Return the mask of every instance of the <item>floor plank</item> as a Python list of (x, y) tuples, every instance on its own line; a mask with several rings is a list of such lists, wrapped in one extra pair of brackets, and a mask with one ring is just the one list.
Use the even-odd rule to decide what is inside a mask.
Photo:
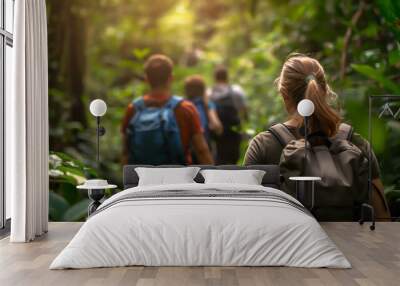
[(125, 285), (148, 286), (179, 286), (183, 285), (204, 286), (215, 286), (219, 285), (236, 286), (295, 285), (386, 285), (399, 285), (398, 276), (400, 272), (400, 223), (377, 223), (377, 229), (373, 232), (368, 229), (368, 225), (360, 226), (355, 223), (321, 223), (324, 229), (352, 263), (353, 268), (348, 270), (338, 269), (314, 269), (279, 267), (128, 267), (76, 270), (65, 270), (49, 271), (48, 267), (57, 254), (64, 248), (80, 227), (82, 223), (50, 223), (49, 233), (31, 243), (25, 244), (9, 243), (8, 237), (0, 240), (0, 285), (4, 286), (31, 285), (54, 285), (59, 286), (86, 285)]

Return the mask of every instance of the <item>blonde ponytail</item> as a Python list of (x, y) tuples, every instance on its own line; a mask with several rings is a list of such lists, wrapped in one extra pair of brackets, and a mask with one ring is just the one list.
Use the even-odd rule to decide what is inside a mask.
[(315, 78), (308, 81), (307, 86), (305, 93), (305, 98), (310, 100), (314, 103), (315, 109), (314, 113), (310, 119), (310, 132), (322, 131), (326, 136), (331, 137), (336, 135), (341, 119), (337, 111), (335, 110), (329, 105), (327, 100), (329, 95), (327, 93), (329, 89), (325, 90), (320, 86)]
[[(324, 70), (318, 61), (307, 56), (301, 55), (296, 55), (287, 59), (283, 66), (280, 77), (277, 81), (279, 91), (288, 101), (293, 108), (303, 99), (309, 99), (314, 103), (315, 109), (314, 114), (310, 117), (309, 133), (320, 131), (329, 137), (336, 135), (341, 119), (338, 111), (331, 107), (328, 101), (333, 93), (326, 82)], [(296, 113), (291, 116), (294, 116), (300, 127), (303, 123), (303, 118)], [(288, 105), (287, 101), (285, 100), (286, 104)], [(296, 110), (296, 108), (290, 109)]]

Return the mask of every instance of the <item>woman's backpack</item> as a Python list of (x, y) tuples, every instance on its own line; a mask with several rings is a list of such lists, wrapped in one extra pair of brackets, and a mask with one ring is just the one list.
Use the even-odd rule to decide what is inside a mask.
[(147, 107), (142, 97), (133, 102), (135, 110), (135, 114), (132, 118), (128, 126), (127, 132), (128, 136), (129, 160), (129, 164), (148, 164), (152, 165), (173, 164), (185, 164), (185, 160), (184, 153), (181, 141), (179, 126), (178, 126), (174, 111), (183, 99), (174, 95), (163, 107)]
[(361, 150), (350, 141), (354, 129), (349, 125), (345, 124), (341, 124), (337, 135), (332, 138), (326, 138), (326, 144), (316, 145), (308, 144), (307, 162), (305, 154), (305, 140), (296, 138), (284, 124), (278, 124), (271, 127), (269, 130), (280, 143), (283, 148), (280, 161), (281, 174), (283, 178), (283, 189), (294, 196), (295, 188), (294, 183), (288, 179), (293, 176), (313, 176), (322, 177), (321, 181), (316, 183), (315, 200), (315, 209), (313, 211), (317, 218), (324, 220), (354, 220), (358, 218), (361, 204), (368, 200), (368, 157)]
[(230, 85), (225, 92), (220, 92), (219, 90), (213, 89), (213, 93), (215, 93), (212, 98), (215, 103), (217, 108), (216, 108), (218, 116), (224, 128), (224, 134), (236, 133), (235, 129), (238, 129), (241, 123), (239, 112), (238, 108), (235, 103), (235, 96), (238, 96)]

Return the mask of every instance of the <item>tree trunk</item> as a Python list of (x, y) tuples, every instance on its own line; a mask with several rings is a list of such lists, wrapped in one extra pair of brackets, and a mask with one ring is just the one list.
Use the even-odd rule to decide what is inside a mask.
[(86, 110), (83, 100), (85, 90), (84, 85), (84, 80), (86, 68), (86, 57), (85, 53), (86, 49), (86, 21), (82, 16), (78, 15), (72, 11), (70, 11), (69, 24), (69, 29), (67, 35), (67, 64), (65, 72), (67, 98), (71, 99), (70, 120), (72, 121), (79, 122), (83, 127), (87, 127)]
[(65, 94), (62, 99), (67, 101), (66, 103), (58, 102), (58, 108), (68, 108), (68, 110), (62, 110), (52, 111), (61, 114), (57, 112), (69, 113), (68, 120), (80, 123), (83, 127), (87, 126), (85, 107), (83, 100), (84, 92), (84, 79), (86, 67), (86, 58), (85, 54), (86, 48), (86, 22), (83, 16), (79, 15), (78, 4), (79, 0), (48, 0), (49, 14), (48, 26), (49, 34), (49, 85), (51, 89), (55, 89)]

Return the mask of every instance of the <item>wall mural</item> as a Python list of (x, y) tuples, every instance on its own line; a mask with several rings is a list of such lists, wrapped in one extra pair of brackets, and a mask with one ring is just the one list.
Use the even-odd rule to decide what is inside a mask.
[[(157, 53), (168, 55), (174, 62), (172, 93), (185, 97), (185, 80), (192, 75), (201, 75), (207, 91), (215, 85), (215, 69), (222, 64), (228, 69), (230, 82), (243, 90), (247, 111), (240, 113), (243, 119), (239, 128), (233, 128), (240, 136), (236, 141), (234, 164), (242, 165), (245, 153), (251, 139), (274, 123), (287, 120), (287, 111), (274, 83), (289, 53), (298, 52), (308, 54), (319, 60), (324, 67), (329, 85), (338, 96), (331, 104), (340, 108), (345, 119), (364, 137), (368, 137), (368, 109), (368, 94), (400, 94), (398, 71), (400, 67), (399, 29), (392, 17), (394, 11), (382, 1), (371, 3), (364, 1), (317, 0), (305, 1), (236, 1), (226, 0), (204, 1), (169, 0), (159, 1), (156, 6), (150, 1), (128, 0), (101, 1), (93, 0), (78, 0), (68, 1), (50, 0), (46, 2), (48, 10), (50, 140), (51, 156), (50, 160), (50, 219), (55, 220), (83, 220), (89, 201), (85, 192), (77, 192), (75, 187), (89, 178), (102, 178), (122, 188), (123, 142), (121, 126), (129, 104), (149, 91), (144, 74), (144, 64), (150, 55)], [(400, 148), (399, 105), (383, 100), (375, 110), (378, 115), (372, 119), (374, 150), (381, 164), (383, 183), (393, 205), (400, 199), (400, 157), (397, 153)], [(107, 132), (100, 140), (101, 163), (96, 167), (96, 123), (89, 111), (89, 103), (95, 99), (103, 99), (109, 108), (100, 121)], [(211, 139), (214, 162), (219, 152)], [(232, 146), (232, 139), (224, 145)], [(386, 117), (397, 118), (396, 122)]]

